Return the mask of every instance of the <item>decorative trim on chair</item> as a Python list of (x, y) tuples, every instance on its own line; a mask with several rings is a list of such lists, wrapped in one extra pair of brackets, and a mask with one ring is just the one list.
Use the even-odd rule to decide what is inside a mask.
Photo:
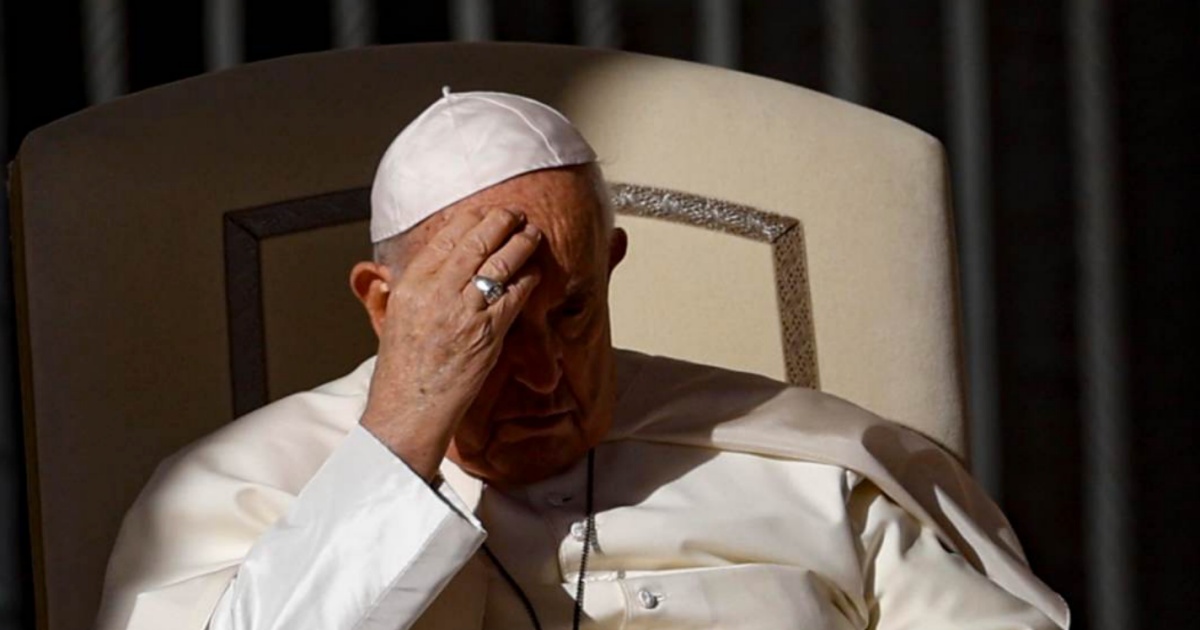
[(782, 338), (787, 380), (792, 384), (816, 389), (819, 384), (814, 331), (802, 224), (793, 217), (771, 213), (747, 206), (667, 189), (626, 184), (612, 184), (613, 201), (618, 213), (671, 221), (752, 239), (772, 245), (777, 296), (781, 313)]
[[(225, 277), (234, 417), (238, 417), (268, 403), (265, 326), (261, 265), (261, 243), (263, 239), (369, 219), (369, 188), (360, 188), (248, 209), (231, 211), (224, 214)], [(777, 295), (782, 314), (782, 332), (787, 380), (792, 384), (816, 388), (819, 382), (802, 225), (797, 219), (727, 202), (671, 190), (626, 184), (613, 184), (613, 203), (620, 214), (668, 220), (743, 237), (772, 245)]]

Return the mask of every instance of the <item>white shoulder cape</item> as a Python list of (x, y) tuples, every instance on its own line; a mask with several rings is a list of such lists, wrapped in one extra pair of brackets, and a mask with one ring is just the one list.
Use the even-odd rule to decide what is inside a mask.
[[(939, 535), (941, 539), (996, 584), (1035, 607), (1063, 629), (1070, 625), (1067, 604), (1030, 571), (1017, 539), (1005, 517), (954, 458), (923, 436), (831, 395), (790, 386), (759, 376), (618, 350), (619, 395), (614, 426), (607, 440), (642, 440), (803, 460), (839, 466), (859, 473)], [(311, 391), (290, 396), (239, 419), (163, 462), (126, 516), (108, 567), (103, 602), (97, 626), (100, 630), (153, 629), (203, 630), (217, 601), (252, 545), (280, 516), (358, 420), (363, 410), (374, 362), (372, 358), (348, 375)]]

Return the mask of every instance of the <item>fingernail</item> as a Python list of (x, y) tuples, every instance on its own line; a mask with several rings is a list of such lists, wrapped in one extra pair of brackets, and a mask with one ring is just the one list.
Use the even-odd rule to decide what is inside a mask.
[(523, 230), (525, 234), (535, 239), (540, 239), (541, 233), (539, 229), (535, 225), (531, 224), (526, 224)]

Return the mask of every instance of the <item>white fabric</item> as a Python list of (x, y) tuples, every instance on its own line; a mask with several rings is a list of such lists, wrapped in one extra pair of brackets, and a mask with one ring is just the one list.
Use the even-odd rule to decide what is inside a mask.
[(288, 512), (259, 539), (239, 569), (230, 593), (239, 606), (228, 608), (212, 627), (274, 629), (395, 628), (394, 619), (416, 619), (484, 540), (481, 526), (469, 512), (444, 500), (426, 486), (403, 463), (362, 428), (357, 426), (306, 486)]
[[(856, 474), (835, 466), (624, 440), (598, 448), (597, 553), (591, 556), (584, 602), (591, 628), (654, 627), (756, 628), (769, 627), (906, 629), (1054, 628), (1054, 624), (1033, 607), (1005, 592), (941, 546), (935, 535)], [(407, 539), (379, 547), (396, 553), (366, 553), (348, 557), (344, 568), (307, 565), (308, 558), (330, 553), (311, 542), (283, 540), (269, 532), (257, 543), (211, 623), (209, 630), (374, 628), (380, 617), (375, 599), (410, 600), (393, 611), (385, 628), (408, 628), (440, 588), (409, 588), (416, 581), (389, 567), (421, 557), (431, 577), (457, 573), (475, 549), (474, 539), (458, 540), (427, 519), (419, 504), (441, 516), (446, 512), (434, 491), (407, 468), (387, 464), (390, 452), (358, 427), (318, 474), (321, 486), (339, 486), (354, 496), (364, 481), (425, 495), (408, 513), (375, 511), (369, 516), (336, 507), (346, 499), (312, 493), (312, 482), (297, 501), (322, 514), (313, 528), (333, 539), (348, 524), (357, 539), (374, 541), (402, 530)], [(582, 544), (578, 530), (585, 520), (586, 467), (582, 463), (562, 476), (515, 491), (481, 490), (479, 483), (457, 475), (459, 489), (477, 505), (493, 535), (488, 544), (523, 587), (545, 628), (570, 628)], [(528, 614), (509, 586), (494, 572), (487, 584), (476, 584), (476, 597), (486, 602), (482, 625), (474, 608), (466, 619), (437, 619), (438, 627), (499, 629), (529, 627)], [(292, 614), (250, 622), (248, 613), (292, 603)], [(373, 462), (392, 479), (363, 478), (363, 462)], [(255, 559), (278, 558), (266, 575)], [(651, 593), (658, 605), (645, 607), (640, 592)], [(463, 527), (476, 523), (466, 511), (459, 516)], [(455, 545), (462, 551), (453, 555), (433, 551)], [(327, 614), (337, 604), (340, 617)], [(269, 593), (268, 584), (286, 589)]]
[(400, 132), (386, 151), (378, 166), (371, 192), (371, 240), (375, 243), (406, 231), (441, 209), (484, 189), (521, 174), (542, 169), (595, 162), (596, 155), (575, 127), (559, 112), (540, 102), (516, 95), (493, 92), (450, 93), (447, 88), (443, 96)]
[[(597, 550), (590, 559), (585, 611), (598, 627), (1028, 628), (1068, 627), (1066, 605), (1029, 572), (1006, 522), (949, 457), (918, 436), (832, 397), (749, 375), (620, 352), (621, 391), (611, 440), (597, 448)], [(407, 627), (430, 603), (417, 628), (509, 628), (527, 625), (521, 605), (473, 551), (480, 535), (474, 511), (490, 531), (489, 544), (527, 591), (547, 628), (567, 627), (581, 543), (570, 531), (583, 517), (583, 465), (552, 479), (507, 493), (487, 488), (447, 463), (442, 472), (454, 489), (431, 490), (354, 423), (363, 406), (372, 363), (355, 372), (313, 392), (290, 397), (234, 423), (162, 467), (128, 516), (111, 562), (99, 628), (204, 628), (191, 621), (209, 615), (239, 562), (243, 567), (214, 619), (214, 629)], [(361, 544), (375, 550), (364, 558), (329, 553), (322, 537), (276, 535), (308, 517), (314, 530), (353, 532), (358, 542), (332, 542), (337, 549)], [(379, 496), (359, 510), (333, 507), (373, 493), (359, 483), (407, 496), (405, 507)], [(282, 608), (294, 606), (280, 625), (243, 623), (266, 608)], [(376, 544), (401, 529), (406, 539)], [(454, 576), (439, 594), (437, 585)]]

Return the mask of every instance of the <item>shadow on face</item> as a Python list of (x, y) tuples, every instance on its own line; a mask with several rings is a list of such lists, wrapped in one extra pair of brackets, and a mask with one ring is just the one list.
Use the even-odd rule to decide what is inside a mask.
[(543, 243), (527, 265), (537, 265), (542, 279), (505, 338), (499, 359), (454, 437), (447, 456), (471, 474), (497, 483), (528, 483), (551, 476), (575, 463), (603, 438), (611, 425), (615, 393), (615, 372), (608, 313), (608, 284), (611, 272), (624, 256), (626, 241), (623, 231), (609, 229), (597, 182), (599, 171), (594, 165), (543, 170), (519, 176), (475, 194), (435, 215), (436, 220), (417, 228), (415, 248), (456, 212), (482, 213), (497, 207), (520, 211), (544, 233)]

